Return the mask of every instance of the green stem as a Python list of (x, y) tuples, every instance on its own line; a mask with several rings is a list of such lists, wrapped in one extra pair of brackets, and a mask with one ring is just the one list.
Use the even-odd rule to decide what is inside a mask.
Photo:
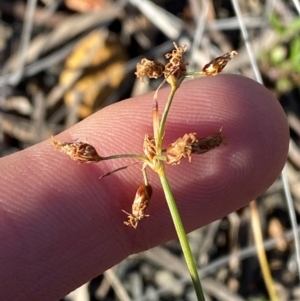
[(190, 78), (189, 77), (195, 78), (193, 77), (203, 75), (205, 74), (201, 71), (197, 72), (198, 71), (191, 71), (193, 72), (188, 72), (186, 73), (186, 77)]
[(159, 172), (158, 172), (162, 185), (167, 202), (173, 221), (183, 252), (189, 271), (193, 284), (197, 297), (198, 301), (205, 301), (200, 281), (196, 266), (189, 244), (188, 240), (177, 206), (166, 176), (164, 168), (163, 162), (161, 162), (161, 168)]
[(174, 95), (177, 90), (179, 86), (177, 85), (172, 85), (171, 87), (171, 91), (168, 97), (168, 99), (165, 107), (162, 116), (160, 123), (159, 130), (159, 135), (157, 145), (157, 155), (161, 155), (162, 149), (162, 143), (165, 130), (165, 126), (168, 114), (169, 111), (171, 106)]
[(148, 161), (147, 160), (146, 156), (142, 155), (132, 154), (115, 154), (117, 155), (113, 155), (105, 157), (101, 157), (101, 161), (106, 160), (116, 159), (125, 158), (134, 158), (140, 160), (144, 162), (144, 161)]

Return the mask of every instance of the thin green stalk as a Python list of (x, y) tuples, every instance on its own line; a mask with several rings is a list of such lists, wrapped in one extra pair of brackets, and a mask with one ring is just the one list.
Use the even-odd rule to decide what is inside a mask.
[(195, 76), (199, 76), (204, 75), (202, 71), (196, 72), (198, 71), (193, 71), (191, 72), (187, 72), (186, 75), (187, 78), (194, 78)]
[(159, 125), (160, 123), (159, 118), (158, 103), (155, 97), (152, 110), (153, 124), (153, 129), (154, 139), (156, 142), (156, 144), (158, 140), (159, 142)]
[(188, 240), (177, 206), (165, 173), (164, 166), (163, 162), (161, 162), (161, 168), (159, 172), (160, 181), (161, 181), (165, 196), (174, 224), (183, 252), (189, 271), (193, 284), (197, 297), (198, 301), (205, 301), (202, 288), (196, 266), (189, 244)]
[(117, 155), (113, 155), (105, 157), (101, 157), (101, 161), (106, 160), (116, 159), (125, 158), (133, 158), (143, 161), (147, 161), (147, 159), (144, 155), (132, 154), (115, 154)]
[(167, 118), (175, 93), (177, 90), (179, 86), (177, 85), (171, 85), (171, 91), (168, 97), (168, 99), (165, 107), (162, 116), (160, 123), (159, 130), (159, 135), (158, 139), (157, 152), (158, 155), (161, 155), (162, 149), (162, 144), (165, 128), (165, 126)]

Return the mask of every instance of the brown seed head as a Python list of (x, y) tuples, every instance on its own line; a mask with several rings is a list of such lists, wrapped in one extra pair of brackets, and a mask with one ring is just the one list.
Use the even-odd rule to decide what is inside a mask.
[(197, 154), (202, 154), (207, 152), (221, 145), (221, 144), (226, 142), (226, 140), (224, 136), (222, 134), (222, 129), (224, 128), (221, 128), (219, 132), (214, 134), (213, 135), (199, 138), (192, 144), (192, 153)]
[(225, 137), (222, 134), (222, 127), (219, 132), (215, 134), (209, 136), (198, 138), (196, 137), (196, 133), (192, 133), (186, 134), (181, 138), (177, 139), (176, 141), (169, 145), (166, 151), (166, 163), (172, 165), (179, 164), (181, 159), (188, 157), (190, 163), (192, 154), (202, 154), (207, 152), (219, 146), (226, 141)]
[(206, 76), (210, 76), (215, 75), (221, 72), (222, 70), (227, 64), (237, 53), (236, 51), (231, 51), (229, 54), (229, 52), (223, 55), (216, 58), (207, 64), (203, 67), (202, 71)]
[(141, 81), (144, 81), (144, 76), (148, 76), (149, 78), (153, 78), (157, 79), (158, 77), (162, 76), (165, 69), (165, 67), (162, 63), (155, 61), (151, 61), (145, 58), (143, 58), (140, 63), (137, 63), (135, 75), (138, 77), (136, 78), (141, 78)]
[(97, 151), (95, 149), (92, 145), (86, 143), (80, 142), (66, 143), (68, 142), (61, 142), (57, 140), (52, 136), (51, 135), (52, 144), (55, 148), (66, 154), (70, 156), (70, 158), (81, 163), (85, 163), (98, 162), (102, 160), (102, 157), (98, 155)]
[(183, 56), (187, 49), (187, 45), (183, 45), (183, 47), (179, 47), (175, 42), (173, 43), (175, 48), (171, 53), (167, 53), (165, 56), (169, 61), (166, 66), (165, 69), (165, 77), (167, 81), (171, 84), (173, 83), (171, 82), (177, 82), (178, 80), (182, 80), (186, 74), (186, 66), (189, 64), (184, 61)]
[(176, 141), (169, 145), (166, 151), (166, 163), (169, 164), (179, 164), (181, 159), (187, 157), (188, 157), (189, 161), (191, 160), (192, 149), (192, 145), (197, 141), (196, 134), (197, 133), (188, 133), (190, 134), (186, 134), (182, 137), (177, 139)]
[(123, 222), (125, 223), (124, 224), (135, 229), (136, 229), (139, 221), (144, 218), (150, 216), (145, 214), (145, 210), (147, 207), (149, 203), (150, 199), (152, 195), (152, 189), (151, 185), (147, 184), (149, 185), (141, 184), (143, 185), (140, 185), (136, 193), (134, 201), (132, 207), (132, 213), (129, 213), (123, 210), (122, 211), (126, 214), (128, 215), (128, 220)]
[(144, 139), (143, 146), (144, 153), (151, 162), (152, 160), (156, 154), (156, 149), (154, 137), (148, 134), (146, 134)]

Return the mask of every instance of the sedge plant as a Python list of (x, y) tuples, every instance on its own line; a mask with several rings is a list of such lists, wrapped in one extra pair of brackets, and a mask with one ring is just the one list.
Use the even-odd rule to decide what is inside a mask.
[[(171, 89), (165, 106), (162, 113), (159, 112), (158, 99), (158, 89), (154, 95), (152, 112), (153, 126), (153, 133), (146, 133), (143, 143), (143, 154), (118, 154), (104, 157), (98, 154), (95, 148), (90, 144), (78, 141), (70, 142), (61, 142), (52, 137), (52, 143), (54, 147), (70, 156), (70, 158), (81, 163), (97, 163), (106, 160), (120, 159), (129, 157), (136, 159), (136, 163), (141, 163), (142, 167), (143, 183), (139, 185), (132, 206), (132, 213), (122, 210), (126, 215), (127, 219), (124, 223), (125, 225), (136, 229), (140, 221), (149, 216), (146, 212), (152, 193), (152, 187), (147, 175), (147, 169), (152, 169), (159, 177), (169, 209), (183, 252), (197, 297), (198, 301), (205, 301), (204, 296), (196, 266), (188, 241), (186, 233), (167, 177), (165, 171), (165, 164), (174, 165), (179, 164), (181, 160), (186, 158), (191, 162), (191, 156), (205, 153), (214, 149), (224, 143), (225, 139), (222, 133), (222, 128), (217, 132), (205, 137), (198, 137), (196, 133), (186, 133), (168, 146), (164, 146), (165, 129), (169, 111), (175, 94), (185, 77), (192, 75), (199, 74), (210, 76), (218, 74), (237, 53), (233, 51), (216, 58), (204, 66), (201, 72), (188, 73), (186, 67), (188, 65), (184, 60), (183, 56), (187, 49), (187, 46), (180, 47), (174, 42), (174, 49), (171, 53), (167, 53), (165, 56), (168, 61), (165, 65), (156, 61), (151, 61), (145, 58), (140, 61), (137, 66), (135, 75), (143, 81), (145, 76), (153, 78), (165, 77), (162, 83), (167, 82), (171, 87)], [(102, 176), (107, 176), (114, 172), (122, 170), (125, 167), (109, 172)]]

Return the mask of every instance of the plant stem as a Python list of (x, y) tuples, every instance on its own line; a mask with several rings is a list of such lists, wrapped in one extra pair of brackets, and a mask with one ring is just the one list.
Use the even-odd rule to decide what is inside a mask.
[(196, 266), (189, 244), (188, 240), (177, 206), (168, 181), (165, 172), (164, 168), (164, 164), (165, 163), (161, 162), (161, 168), (158, 172), (160, 179), (164, 192), (171, 215), (183, 252), (189, 271), (193, 284), (197, 297), (198, 301), (205, 301), (202, 288)]
[(274, 282), (271, 273), (265, 251), (263, 241), (260, 222), (259, 215), (257, 207), (257, 203), (254, 199), (250, 204), (251, 214), (251, 222), (255, 243), (256, 248), (259, 261), (263, 276), (268, 293), (271, 301), (279, 301), (275, 288)]
[(157, 155), (161, 155), (162, 151), (162, 143), (165, 130), (165, 126), (168, 114), (169, 111), (171, 106), (174, 95), (177, 90), (179, 86), (174, 84), (175, 85), (171, 85), (171, 91), (168, 97), (168, 99), (165, 107), (162, 116), (160, 123), (159, 130), (159, 135), (157, 143)]
[(106, 160), (116, 159), (125, 158), (133, 158), (143, 161), (141, 162), (147, 161), (147, 159), (144, 155), (132, 154), (115, 154), (117, 155), (113, 155), (105, 157), (101, 157), (101, 161)]
[(187, 72), (186, 75), (187, 78), (194, 78), (195, 76), (199, 76), (204, 75), (202, 71), (196, 72), (197, 71), (193, 71), (191, 72)]
[[(158, 103), (156, 98), (155, 97), (152, 110), (153, 126), (153, 131), (155, 143), (157, 143), (158, 140), (159, 142), (158, 136), (159, 138), (159, 127), (160, 123), (159, 118)], [(156, 145), (157, 148), (157, 144)]]

